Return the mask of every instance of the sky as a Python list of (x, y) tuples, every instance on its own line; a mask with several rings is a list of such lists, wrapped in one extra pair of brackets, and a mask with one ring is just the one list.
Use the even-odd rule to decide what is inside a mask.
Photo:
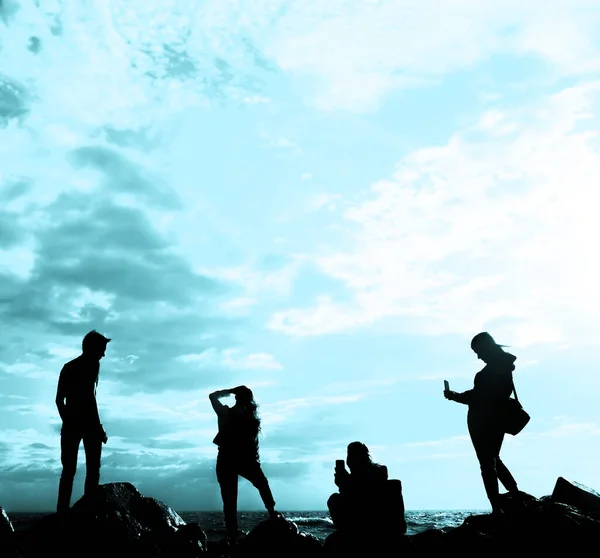
[[(101, 482), (127, 481), (178, 510), (221, 510), (215, 472), (217, 421), (207, 398), (210, 391), (244, 384), (254, 390), (262, 420), (261, 459), (280, 510), (323, 510), (332, 491), (334, 465), (352, 440), (367, 443), (373, 457), (402, 482), (407, 510), (489, 508), (466, 426), (466, 407), (443, 399), (443, 379), (456, 391), (468, 390), (482, 364), (469, 348), (473, 334), (486, 330), (518, 357), (514, 375), (519, 398), (533, 419), (519, 436), (507, 436), (501, 455), (524, 491), (538, 497), (550, 494), (559, 475), (600, 490), (600, 384), (597, 356), (600, 345), (600, 268), (598, 264), (600, 157), (600, 5), (597, 0), (305, 0), (298, 2), (279, 0), (79, 0), (0, 0), (0, 505), (10, 511), (53, 511), (60, 472), (60, 422), (53, 398), (62, 364), (79, 355), (82, 336), (93, 328), (112, 338), (102, 361), (97, 399), (109, 440), (103, 451)], [(240, 479), (239, 509), (263, 509), (258, 492)], [(82, 495), (85, 466), (82, 447), (72, 502)]]

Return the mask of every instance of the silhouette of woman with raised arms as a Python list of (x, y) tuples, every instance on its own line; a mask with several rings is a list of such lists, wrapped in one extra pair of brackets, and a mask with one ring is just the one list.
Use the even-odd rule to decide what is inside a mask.
[(480, 466), (483, 483), (494, 515), (502, 513), (499, 503), (499, 480), (510, 493), (518, 494), (517, 482), (499, 457), (505, 433), (501, 422), (502, 414), (513, 389), (513, 380), (512, 373), (515, 368), (515, 356), (504, 351), (503, 346), (497, 344), (489, 333), (483, 332), (476, 335), (471, 342), (471, 348), (486, 365), (482, 370), (475, 375), (473, 389), (460, 393), (449, 390), (444, 390), (444, 395), (447, 399), (468, 405), (468, 415), (467, 420), (469, 432)]
[[(238, 476), (242, 476), (256, 487), (271, 518), (276, 519), (282, 517), (275, 509), (275, 502), (268, 482), (260, 463), (258, 438), (261, 428), (255, 400), (252, 392), (246, 385), (230, 389), (217, 391), (210, 394), (209, 398), (218, 418), (218, 433), (213, 441), (218, 447), (216, 472), (221, 491), (226, 530), (230, 540), (235, 541), (237, 534), (237, 512)], [(235, 405), (231, 407), (222, 404), (218, 399), (235, 394)]]

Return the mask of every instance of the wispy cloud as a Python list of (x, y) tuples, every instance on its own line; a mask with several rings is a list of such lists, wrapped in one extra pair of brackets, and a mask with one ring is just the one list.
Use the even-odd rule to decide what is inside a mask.
[(219, 351), (212, 348), (201, 353), (180, 355), (177, 359), (185, 363), (194, 363), (199, 366), (209, 366), (219, 365), (226, 368), (246, 370), (283, 370), (283, 366), (276, 359), (273, 355), (266, 353), (253, 353), (242, 356), (239, 349), (226, 349)]
[(273, 313), (269, 327), (294, 335), (317, 335), (361, 327), (390, 316), (405, 319), (408, 328), (431, 334), (453, 333), (466, 334), (503, 319), (510, 325), (498, 325), (498, 335), (508, 336), (514, 345), (555, 342), (576, 338), (581, 342), (597, 337), (595, 317), (600, 301), (596, 295), (597, 266), (578, 249), (585, 240), (600, 233), (592, 206), (597, 197), (594, 186), (600, 178), (600, 160), (597, 134), (592, 130), (599, 91), (597, 82), (561, 90), (540, 105), (505, 111), (491, 119), (486, 115), (469, 128), (452, 136), (446, 145), (420, 149), (403, 158), (392, 178), (378, 181), (357, 205), (349, 201), (343, 215), (356, 240), (345, 251), (324, 250), (313, 260), (323, 273), (342, 282), (354, 293), (352, 303), (337, 302), (334, 295), (321, 295), (313, 308), (297, 308)]
[(268, 45), (269, 52), (287, 72), (312, 78), (320, 85), (312, 87), (308, 97), (318, 108), (331, 110), (344, 109), (362, 112), (375, 110), (389, 93), (398, 89), (436, 83), (446, 74), (469, 68), (498, 53), (517, 56), (536, 56), (547, 62), (552, 71), (561, 76), (570, 76), (598, 71), (597, 45), (600, 11), (593, 0), (560, 1), (549, 4), (537, 0), (526, 4), (513, 1), (452, 3), (430, 0), (415, 3), (390, 1), (354, 2), (350, 10), (346, 4), (324, 3), (315, 0), (294, 5), (280, 21), (275, 37)]

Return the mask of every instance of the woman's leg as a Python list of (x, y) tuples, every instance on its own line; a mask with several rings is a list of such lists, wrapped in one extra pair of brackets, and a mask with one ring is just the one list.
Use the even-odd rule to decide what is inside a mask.
[(518, 487), (516, 481), (508, 469), (500, 459), (501, 458), (496, 458), (496, 467), (498, 479), (506, 489), (509, 493), (518, 493)]
[(480, 466), (482, 478), (487, 497), (490, 502), (493, 511), (499, 511), (499, 492), (498, 479), (496, 467), (496, 458), (499, 451), (498, 439), (494, 432), (486, 428), (473, 427), (469, 424), (469, 431), (471, 438)]
[(238, 528), (237, 521), (238, 472), (237, 471), (237, 465), (235, 460), (219, 452), (217, 458), (216, 469), (217, 479), (220, 486), (223, 503), (223, 509), (226, 531), (230, 537), (236, 537)]
[(267, 479), (261, 467), (260, 462), (253, 461), (255, 462), (244, 463), (244, 465), (240, 467), (239, 474), (253, 484), (258, 490), (262, 499), (266, 509), (272, 517), (276, 516), (275, 507), (275, 502)]
[(490, 445), (495, 457), (496, 471), (496, 475), (506, 490), (510, 492), (518, 492), (517, 482), (511, 474), (507, 467), (500, 458), (500, 452), (505, 435), (501, 428), (491, 428), (489, 436)]

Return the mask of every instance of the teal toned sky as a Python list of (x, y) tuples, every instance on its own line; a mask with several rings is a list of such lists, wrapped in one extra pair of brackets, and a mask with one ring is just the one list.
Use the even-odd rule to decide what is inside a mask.
[[(0, 15), (0, 504), (9, 510), (53, 510), (59, 473), (59, 418), (53, 401), (59, 372), (65, 361), (78, 355), (82, 336), (93, 327), (113, 338), (101, 367), (98, 401), (109, 439), (103, 455), (102, 482), (125, 480), (178, 509), (221, 509), (214, 470), (216, 421), (207, 397), (211, 390), (246, 384), (255, 391), (263, 420), (262, 459), (280, 509), (324, 509), (333, 485), (333, 467), (349, 442), (360, 439), (403, 485), (407, 509), (488, 508), (466, 425), (466, 408), (442, 398), (443, 379), (462, 392), (482, 365), (468, 347), (472, 335), (486, 329), (518, 356), (515, 380), (522, 401), (533, 418), (522, 435), (507, 438), (502, 456), (524, 490), (538, 497), (551, 492), (558, 475), (600, 489), (600, 378), (597, 359), (600, 335), (599, 195), (600, 7), (598, 0), (301, 0), (86, 0), (1, 0)], [(257, 491), (240, 480), (240, 508), (262, 508)], [(83, 447), (73, 498), (83, 489)]]

